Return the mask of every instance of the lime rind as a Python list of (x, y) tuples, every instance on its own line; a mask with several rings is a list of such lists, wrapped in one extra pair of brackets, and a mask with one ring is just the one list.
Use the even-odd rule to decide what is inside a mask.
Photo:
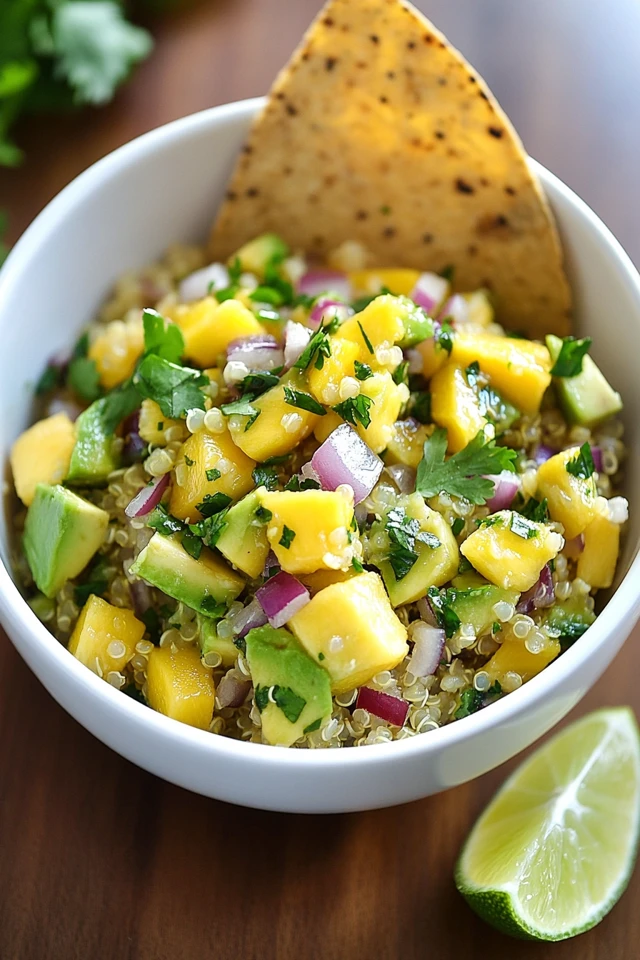
[[(544, 941), (557, 941), (573, 937), (594, 927), (612, 908), (626, 889), (633, 870), (640, 832), (640, 732), (633, 712), (628, 708), (611, 708), (597, 711), (580, 720), (553, 738), (516, 770), (499, 791), (476, 823), (460, 854), (455, 873), (456, 886), (474, 911), (484, 920), (502, 932), (521, 939)], [(562, 740), (565, 750), (568, 742), (582, 743), (594, 724), (599, 724), (605, 731), (604, 745), (608, 737), (615, 733), (618, 750), (623, 745), (633, 771), (633, 781), (627, 803), (631, 829), (623, 837), (623, 852), (617, 865), (617, 880), (600, 901), (576, 915), (574, 924), (558, 927), (532, 923), (530, 911), (518, 900), (519, 876), (514, 876), (510, 882), (482, 885), (470, 880), (467, 856), (473, 844), (481, 843), (483, 829), (497, 805), (519, 790), (518, 784), (525, 781), (530, 768), (541, 761), (553, 769), (554, 751), (558, 753), (558, 742)], [(560, 794), (556, 792), (547, 794), (547, 804)], [(477, 848), (473, 853), (477, 861), (479, 855)]]

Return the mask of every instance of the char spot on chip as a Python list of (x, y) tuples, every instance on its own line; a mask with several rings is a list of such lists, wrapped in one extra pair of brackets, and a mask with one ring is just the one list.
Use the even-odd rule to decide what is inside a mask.
[(511, 186), (507, 186), (503, 189), (505, 189), (505, 193), (506, 193), (511, 196), (514, 196), (516, 193), (516, 189)]
[(417, 44), (413, 41), (408, 41), (407, 44), (407, 49), (411, 49), (409, 50), (415, 49), (416, 45)]
[(301, 59), (304, 61), (306, 61), (308, 60), (310, 55), (308, 51), (305, 51), (302, 55)]
[(468, 246), (467, 251), (470, 256), (474, 256), (477, 254), (478, 250), (476, 245), (472, 244)]
[(476, 79), (473, 75), (469, 75), (468, 79), (470, 83), (476, 83)]
[(433, 235), (430, 233), (425, 233), (422, 237), (422, 242), (426, 244), (430, 244), (433, 240)]
[[(458, 152), (452, 147), (448, 147), (446, 152), (448, 156), (454, 158), (458, 156)], [(474, 192), (471, 190), (466, 190), (462, 192)]]
[(443, 86), (447, 85), (448, 81), (445, 77), (439, 77), (437, 82), (439, 86)]
[(443, 41), (439, 41), (439, 44), (440, 48), (444, 49), (446, 46), (446, 45)]
[(334, 25), (334, 19), (330, 17), (326, 17), (323, 22), (325, 26), (330, 27)]
[(433, 42), (433, 36), (429, 34), (425, 34), (423, 38), (425, 43), (430, 44)]
[(252, 153), (253, 151), (253, 147), (249, 144), (245, 144), (243, 147), (243, 152), (248, 155)]
[(355, 216), (357, 220), (361, 221), (367, 219), (368, 215), (368, 212), (364, 210), (360, 210), (358, 211), (357, 211)]
[(383, 232), (383, 236), (387, 238), (391, 238), (396, 235), (396, 228), (392, 226), (389, 226), (384, 228)]
[(474, 189), (471, 185), (461, 178), (457, 178), (455, 182), (456, 189), (461, 193), (470, 194), (474, 194)]
[(337, 179), (336, 175), (332, 174), (327, 174), (323, 179), (325, 186), (330, 187), (334, 185)]
[(285, 166), (283, 169), (283, 175), (288, 176), (292, 174), (293, 170), (291, 166)]
[(434, 135), (437, 139), (441, 140), (445, 139), (446, 135), (443, 131), (439, 130), (437, 130)]
[(481, 177), (480, 180), (480, 184), (485, 187), (489, 186), (489, 182), (486, 177)]
[(500, 138), (503, 136), (503, 132), (502, 128), (497, 127), (493, 126), (489, 126), (488, 131), (490, 135), (496, 138)]
[(281, 90), (280, 92), (276, 93), (276, 99), (281, 100), (283, 100), (285, 95), (284, 94)]
[(500, 232), (505, 228), (509, 226), (509, 222), (505, 216), (501, 214), (495, 215), (487, 214), (479, 219), (477, 225), (477, 232), (482, 235), (490, 233)]
[(332, 71), (337, 61), (337, 57), (327, 57), (325, 61), (325, 67), (327, 71)]
[(308, 202), (311, 204), (317, 204), (319, 199), (317, 194), (313, 193), (308, 195)]
[(373, 35), (370, 35), (370, 39), (374, 44), (378, 44), (379, 42), (379, 36), (375, 34), (371, 34)]
[(500, 214), (501, 215), (496, 216), (495, 220), (496, 226), (502, 227), (508, 225), (508, 219), (504, 215)]
[(367, 62), (363, 61), (357, 61), (355, 64), (356, 68), (360, 69), (364, 69), (368, 66)]
[(379, 99), (382, 104), (386, 104), (388, 103), (388, 99), (386, 96), (382, 95), (379, 98)]
[(256, 187), (251, 187), (247, 189), (246, 193), (248, 197), (255, 197), (259, 194), (259, 189)]
[(422, 141), (419, 137), (415, 137), (410, 140), (412, 146), (418, 148), (422, 146)]
[(227, 200), (232, 201), (236, 199), (237, 199), (237, 195), (235, 191), (229, 190), (226, 195)]
[(291, 116), (295, 116), (298, 112), (296, 107), (292, 104), (288, 103), (286, 105), (286, 109), (287, 113)]
[(482, 98), (486, 101), (488, 100), (488, 96), (487, 95), (483, 90), (479, 90), (479, 94), (481, 98)]
[(396, 75), (394, 71), (388, 71), (387, 74), (387, 78), (391, 80), (395, 79)]

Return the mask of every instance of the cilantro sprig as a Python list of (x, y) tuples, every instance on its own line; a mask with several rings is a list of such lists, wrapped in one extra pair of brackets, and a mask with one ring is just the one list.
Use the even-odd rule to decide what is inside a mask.
[(327, 412), (322, 405), (311, 395), (294, 389), (285, 385), (283, 390), (284, 394), (284, 399), (287, 404), (320, 416), (324, 416)]
[(445, 456), (448, 442), (446, 429), (439, 428), (425, 441), (423, 457), (417, 469), (416, 491), (427, 499), (442, 493), (463, 498), (476, 505), (483, 505), (493, 494), (495, 485), (486, 475), (499, 473), (505, 470), (515, 472), (516, 451), (503, 447), (498, 447), (493, 439), (488, 441), (481, 430), (466, 447), (445, 461)]
[(331, 357), (331, 345), (328, 337), (335, 332), (340, 324), (339, 318), (334, 317), (329, 323), (322, 325), (312, 336), (307, 345), (294, 365), (295, 369), (306, 370), (313, 363), (315, 368), (319, 370), (323, 368), (325, 358)]
[(586, 441), (580, 448), (576, 456), (567, 461), (566, 466), (566, 471), (570, 474), (579, 479), (587, 480), (595, 473), (595, 466), (590, 446)]
[(420, 523), (416, 518), (407, 517), (404, 507), (395, 507), (388, 512), (386, 519), (385, 527), (389, 540), (389, 551), (387, 557), (397, 580), (403, 579), (418, 560), (418, 554), (416, 550), (416, 542), (421, 542), (434, 549), (442, 545), (438, 537), (431, 533), (421, 530)]
[(582, 373), (583, 359), (588, 352), (592, 344), (592, 340), (590, 337), (579, 339), (569, 336), (563, 339), (561, 348), (553, 366), (550, 371), (552, 376), (566, 378), (572, 378)]

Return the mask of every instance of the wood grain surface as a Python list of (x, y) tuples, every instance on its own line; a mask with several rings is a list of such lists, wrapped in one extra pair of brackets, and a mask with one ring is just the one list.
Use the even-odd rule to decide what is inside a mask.
[[(97, 742), (56, 705), (24, 665), (4, 635), (0, 635), (0, 960), (288, 960), (516, 958), (524, 960), (633, 960), (640, 955), (640, 870), (620, 903), (599, 927), (574, 941), (550, 946), (515, 942), (490, 930), (472, 915), (453, 888), (452, 868), (461, 843), (479, 811), (515, 763), (445, 794), (391, 810), (331, 817), (288, 816), (241, 809), (194, 796), (138, 770)], [(640, 264), (640, 228), (637, 177), (640, 136), (637, 105), (640, 101), (640, 8), (635, 0), (535, 0), (421, 0), (419, 4), (482, 72), (517, 126), (530, 152), (575, 188), (610, 225), (636, 262)], [(28, 156), (21, 170), (0, 172), (0, 206), (9, 209), (13, 240), (56, 192), (85, 167), (125, 141), (157, 125), (208, 106), (263, 93), (318, 8), (320, 0), (210, 0), (149, 23), (157, 39), (156, 51), (114, 103), (103, 110), (62, 119), (29, 120), (16, 133)], [(571, 716), (602, 705), (630, 703), (640, 712), (640, 633), (637, 629), (607, 674)]]

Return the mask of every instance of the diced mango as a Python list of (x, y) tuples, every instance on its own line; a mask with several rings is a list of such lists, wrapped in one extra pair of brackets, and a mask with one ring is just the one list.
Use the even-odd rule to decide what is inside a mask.
[(28, 506), (34, 499), (36, 486), (40, 483), (53, 486), (60, 483), (67, 475), (76, 438), (74, 425), (66, 413), (61, 412), (36, 423), (21, 434), (11, 447), (10, 460), (16, 491), (23, 503)]
[(546, 498), (551, 518), (564, 526), (566, 539), (570, 540), (582, 533), (596, 516), (597, 510), (597, 491), (594, 476), (585, 480), (566, 471), (567, 463), (579, 455), (580, 450), (577, 446), (557, 453), (540, 466), (538, 472), (538, 492), (540, 499)]
[(390, 373), (386, 371), (380, 371), (361, 383), (360, 393), (373, 401), (369, 407), (370, 423), (366, 428), (358, 421), (356, 427), (357, 431), (375, 453), (379, 453), (387, 447), (394, 434), (394, 426), (402, 408), (409, 397), (409, 391), (405, 384), (395, 384)]
[(539, 410), (542, 397), (550, 382), (551, 359), (547, 347), (536, 342), (487, 334), (455, 333), (450, 360), (464, 368), (477, 361), (482, 371), (488, 375), (493, 386), (522, 411), (533, 414)]
[(409, 296), (415, 286), (420, 276), (420, 272), (409, 268), (380, 268), (376, 269), (368, 269), (350, 272), (348, 276), (354, 293), (361, 295), (374, 295), (379, 294), (383, 288), (390, 290), (393, 294)]
[(387, 465), (400, 463), (416, 468), (422, 459), (424, 443), (428, 436), (427, 428), (413, 419), (397, 421), (393, 426), (393, 434), (388, 442), (384, 458)]
[[(373, 300), (364, 310), (344, 322), (337, 331), (336, 337), (350, 340), (359, 345), (359, 361), (376, 366), (375, 350), (382, 345), (390, 346), (400, 342), (404, 336), (404, 326), (397, 298), (391, 295), (382, 295)], [(365, 340), (363, 329), (371, 346), (371, 350)]]
[(218, 357), (223, 353), (230, 342), (237, 338), (264, 333), (264, 329), (250, 310), (237, 300), (231, 299), (223, 301), (220, 305), (213, 297), (207, 297), (191, 306), (179, 308), (176, 312), (176, 322), (181, 329), (185, 340), (185, 355), (201, 367), (215, 366)]
[(537, 581), (543, 567), (558, 554), (564, 543), (562, 536), (551, 530), (548, 525), (527, 520), (511, 511), (505, 510), (491, 516), (461, 544), (460, 550), (476, 570), (488, 580), (498, 586), (523, 592), (531, 588)]
[(121, 383), (133, 374), (136, 363), (144, 348), (144, 336), (142, 322), (138, 315), (127, 321), (115, 320), (105, 325), (104, 330), (91, 344), (88, 351), (89, 358), (95, 361), (102, 385), (107, 391)]
[(326, 587), (336, 583), (340, 583), (345, 581), (356, 575), (356, 571), (351, 567), (345, 570), (324, 569), (308, 574), (302, 574), (299, 578), (304, 585), (307, 586), (311, 594), (314, 595)]
[(92, 594), (87, 601), (81, 612), (68, 644), (69, 651), (79, 660), (95, 673), (106, 679), (110, 672), (122, 672), (128, 662), (134, 656), (136, 644), (144, 637), (145, 625), (137, 619), (131, 610), (114, 606)]
[(175, 650), (169, 647), (157, 647), (150, 653), (147, 672), (147, 696), (149, 704), (153, 709), (171, 718), (203, 730), (208, 729), (214, 711), (215, 687), (211, 671), (204, 667), (201, 661), (199, 649), (191, 648)]
[(138, 431), (143, 440), (150, 444), (162, 445), (166, 443), (165, 432), (169, 428), (174, 429), (178, 428), (181, 432), (176, 434), (175, 440), (185, 439), (188, 435), (184, 420), (177, 420), (165, 417), (157, 403), (150, 399), (143, 399), (140, 409)]
[(422, 358), (423, 366), (422, 373), (425, 378), (429, 379), (442, 367), (448, 362), (449, 355), (445, 349), (436, 343), (434, 337), (431, 337), (418, 344), (415, 349), (418, 351)]
[(584, 548), (578, 557), (577, 568), (577, 576), (589, 584), (592, 589), (608, 588), (612, 585), (615, 574), (619, 552), (620, 538), (620, 526), (612, 521), (606, 516), (598, 513), (584, 531)]
[(333, 411), (327, 411), (326, 415), (318, 420), (313, 431), (314, 436), (321, 444), (337, 427), (341, 425), (344, 421), (338, 414)]
[(322, 369), (318, 370), (312, 365), (308, 373), (308, 380), (309, 390), (320, 403), (331, 405), (337, 404), (340, 400), (339, 387), (345, 376), (354, 377), (354, 362), (359, 356), (359, 346), (352, 341), (335, 337), (329, 337), (331, 356), (324, 358)]
[(431, 382), (432, 416), (435, 423), (447, 430), (449, 452), (455, 453), (461, 450), (482, 430), (488, 426), (488, 420), (482, 415), (476, 393), (468, 383), (464, 370), (452, 363), (448, 363), (437, 372)]
[(316, 490), (307, 490), (299, 492), (277, 492), (259, 488), (258, 492), (261, 505), (273, 514), (267, 526), (267, 537), (282, 569), (293, 574), (306, 574), (325, 569), (349, 569), (354, 553), (352, 540), (358, 536), (351, 530), (354, 525), (353, 499), (346, 488), (335, 492)]
[(526, 682), (539, 673), (562, 652), (560, 642), (556, 639), (548, 638), (537, 653), (532, 653), (526, 648), (524, 640), (512, 636), (504, 640), (496, 652), (482, 669), (487, 672), (492, 682), (498, 681), (502, 685), (505, 681), (505, 676), (510, 673), (519, 675), (522, 682)]
[(345, 692), (363, 685), (381, 671), (393, 669), (408, 654), (407, 631), (392, 609), (380, 578), (376, 573), (366, 572), (321, 590), (290, 620), (288, 624), (312, 658), (330, 673), (333, 693)]
[[(177, 479), (173, 484), (170, 503), (170, 512), (178, 518), (194, 522), (202, 516), (196, 505), (219, 492), (236, 501), (254, 486), (252, 471), (256, 463), (236, 446), (227, 430), (216, 436), (202, 429), (190, 436), (181, 448), (179, 464), (184, 462), (186, 469), (180, 471), (181, 485)], [(216, 471), (221, 475), (216, 477)]]
[(252, 406), (260, 413), (252, 423), (248, 416), (232, 415), (229, 420), (229, 428), (234, 441), (240, 449), (255, 460), (261, 462), (275, 456), (280, 456), (290, 452), (313, 431), (314, 427), (321, 418), (315, 414), (291, 405), (286, 402), (284, 389), (285, 385), (302, 392), (309, 392), (303, 372), (294, 369), (282, 378), (279, 384), (273, 387), (252, 402)]

